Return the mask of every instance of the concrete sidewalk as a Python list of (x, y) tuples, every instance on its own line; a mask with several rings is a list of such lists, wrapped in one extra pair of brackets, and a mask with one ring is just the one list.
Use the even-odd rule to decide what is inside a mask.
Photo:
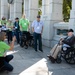
[(14, 51), (9, 52), (6, 54), (13, 54), (14, 55), (14, 59), (9, 63), (12, 64), (14, 66), (14, 70), (12, 72), (8, 72), (0, 73), (0, 75), (75, 75), (75, 65), (70, 65), (68, 64), (63, 60), (61, 64), (56, 64), (58, 63), (53, 64), (50, 62), (46, 56), (48, 54), (49, 54), (50, 49), (46, 47), (43, 47), (44, 52), (43, 53), (38, 51), (39, 52), (35, 52), (33, 48), (29, 47), (28, 49), (21, 48), (19, 45), (15, 45)]

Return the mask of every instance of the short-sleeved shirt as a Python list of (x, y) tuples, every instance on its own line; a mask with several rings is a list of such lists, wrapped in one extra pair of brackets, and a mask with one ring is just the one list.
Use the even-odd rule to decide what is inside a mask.
[(9, 48), (11, 47), (4, 42), (0, 41), (0, 57), (3, 57), (5, 52), (7, 52), (5, 51), (11, 49)]
[(8, 22), (6, 20), (1, 20), (1, 25), (5, 25), (3, 24)]
[(39, 33), (41, 33), (43, 25), (45, 25), (42, 23), (44, 22), (40, 20), (39, 23), (36, 19), (34, 22), (33, 20), (32, 27), (34, 28), (34, 32)]
[[(13, 27), (13, 23), (8, 22), (7, 25), (8, 28), (10, 26)], [(12, 31), (12, 28), (9, 28), (10, 31)]]
[(19, 24), (21, 26), (20, 29), (22, 31), (28, 31), (29, 24), (29, 20), (27, 19), (22, 19), (24, 18), (20, 19)]

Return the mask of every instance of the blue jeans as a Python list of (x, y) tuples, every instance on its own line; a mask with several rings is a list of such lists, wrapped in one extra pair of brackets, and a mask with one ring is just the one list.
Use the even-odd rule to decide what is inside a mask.
[(19, 42), (19, 31), (16, 31), (15, 33), (17, 41), (18, 44)]
[(13, 67), (8, 63), (13, 59), (13, 55), (7, 55), (7, 56), (3, 58), (4, 63), (2, 69), (3, 70), (12, 71), (13, 69)]
[(39, 50), (42, 50), (42, 41), (41, 34), (35, 33), (34, 31), (33, 35), (34, 39), (34, 47), (37, 52), (37, 40), (39, 43)]

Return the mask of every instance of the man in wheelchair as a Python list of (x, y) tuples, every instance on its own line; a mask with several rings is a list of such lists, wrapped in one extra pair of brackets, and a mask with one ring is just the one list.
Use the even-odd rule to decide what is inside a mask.
[(47, 56), (50, 60), (52, 63), (56, 63), (55, 62), (58, 58), (59, 52), (62, 52), (63, 49), (63, 52), (66, 52), (65, 56), (69, 53), (70, 53), (71, 50), (73, 50), (73, 46), (75, 42), (75, 37), (73, 33), (74, 31), (71, 29), (69, 29), (68, 32), (68, 34), (66, 38), (61, 38), (59, 42), (57, 42), (59, 43), (55, 45), (50, 52), (50, 55), (47, 55)]

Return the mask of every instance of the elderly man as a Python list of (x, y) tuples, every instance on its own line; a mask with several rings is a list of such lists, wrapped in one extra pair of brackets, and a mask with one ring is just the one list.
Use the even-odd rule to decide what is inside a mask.
[(37, 50), (37, 39), (39, 42), (39, 49), (42, 53), (43, 52), (42, 47), (42, 38), (41, 38), (43, 30), (43, 25), (44, 25), (42, 21), (39, 19), (41, 18), (38, 14), (37, 19), (38, 20), (34, 20), (32, 24), (32, 29), (34, 37), (34, 47), (36, 52)]
[(52, 63), (56, 63), (55, 62), (57, 58), (57, 56), (59, 52), (59, 51), (63, 50), (60, 48), (64, 48), (62, 49), (66, 50), (74, 45), (75, 41), (75, 38), (73, 34), (74, 31), (71, 29), (69, 29), (68, 32), (68, 36), (66, 38), (62, 38), (60, 39), (61, 45), (60, 42), (57, 46), (57, 43), (52, 49), (50, 52), (50, 53), (51, 54), (46, 56), (51, 60)]
[[(19, 22), (20, 30), (21, 31), (21, 35), (25, 34), (27, 39), (26, 44), (25, 50), (26, 49), (28, 48), (28, 41), (29, 40), (28, 36), (29, 38), (28, 33), (30, 27), (28, 18), (27, 20), (25, 15), (23, 15)], [(21, 41), (20, 45), (22, 46), (23, 42), (21, 37)]]

